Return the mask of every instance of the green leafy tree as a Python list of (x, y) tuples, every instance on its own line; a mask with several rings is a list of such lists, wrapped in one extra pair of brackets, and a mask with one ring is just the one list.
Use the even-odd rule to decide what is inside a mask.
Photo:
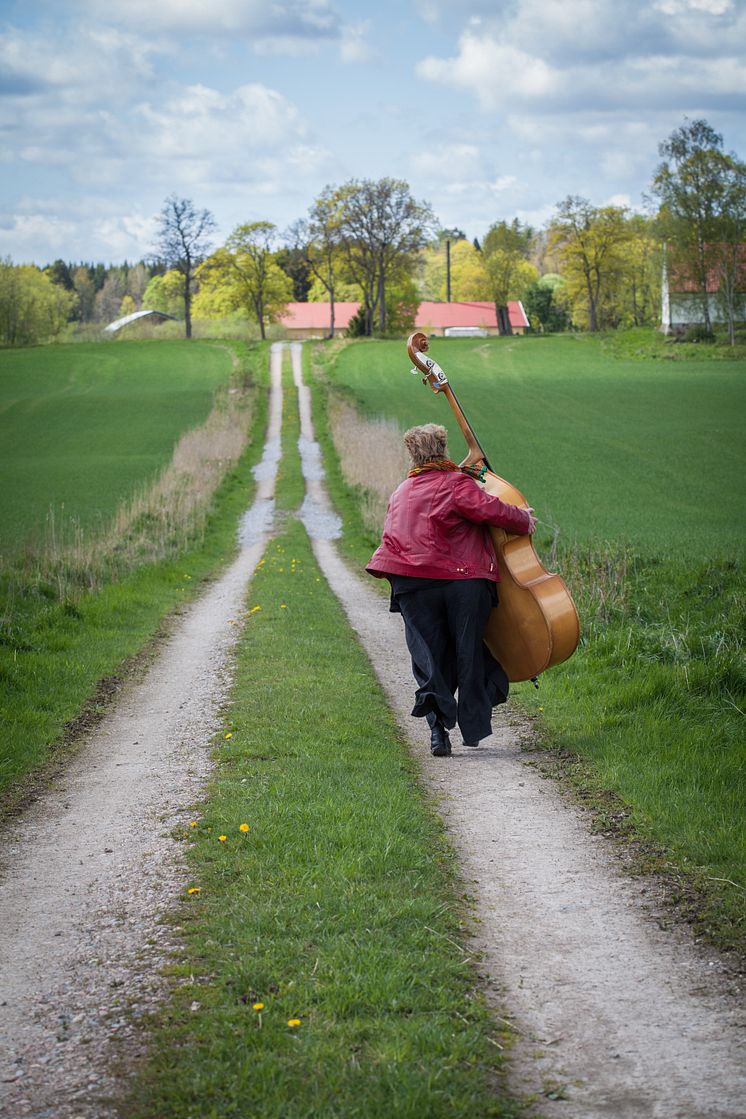
[(77, 298), (77, 309), (76, 316), (80, 322), (88, 322), (92, 320), (94, 312), (94, 303), (96, 290), (91, 268), (83, 265), (74, 268), (72, 274), (73, 288)]
[(35, 344), (58, 337), (72, 316), (77, 302), (75, 292), (53, 282), (49, 275), (32, 265), (14, 265), (10, 258), (0, 261), (0, 341), (11, 346)]
[(674, 248), (675, 267), (696, 282), (699, 293), (702, 319), (706, 331), (712, 328), (708, 290), (711, 271), (718, 255), (716, 248), (728, 235), (730, 211), (739, 194), (733, 194), (731, 188), (733, 180), (743, 176), (743, 165), (736, 158), (723, 150), (723, 138), (704, 119), (688, 120), (658, 146), (662, 160), (653, 179), (652, 190), (662, 203), (659, 218), (661, 232)]
[(377, 180), (351, 180), (336, 192), (341, 209), (340, 241), (343, 249), (349, 276), (359, 285), (362, 295), (366, 334), (372, 334), (375, 320), (379, 332), (384, 335), (387, 325), (386, 286), (404, 273), (413, 274), (417, 254), (425, 246), (436, 222), (429, 204), (417, 202), (412, 196), (406, 182), (388, 177)]
[(297, 302), (307, 302), (313, 277), (307, 261), (304, 254), (298, 246), (291, 244), (282, 247), (275, 252), (275, 262), (290, 278), (292, 285), (292, 299)]
[(515, 219), (511, 224), (502, 221), (492, 225), (483, 239), (481, 253), (487, 278), (488, 298), (495, 303), (497, 320), (501, 333), (509, 334), (511, 330), (507, 304), (513, 300), (520, 300), (530, 286), (538, 277), (538, 271), (528, 260), (532, 234), (532, 230)]
[(542, 333), (555, 333), (567, 330), (570, 325), (568, 311), (556, 300), (556, 292), (564, 285), (560, 275), (549, 273), (532, 283), (524, 295), (523, 302), (532, 329)]
[[(490, 298), (489, 282), (483, 256), (466, 238), (452, 242), (450, 252), (451, 296), (452, 301), (463, 301), (486, 300)], [(441, 241), (436, 244), (427, 246), (422, 255), (423, 260), (420, 283), (423, 297), (437, 301), (447, 300), (446, 258), (444, 245)]]
[(199, 270), (200, 285), (207, 296), (217, 297), (225, 309), (244, 309), (257, 323), (263, 340), (266, 336), (266, 323), (276, 320), (292, 297), (292, 283), (289, 277), (279, 266), (274, 258), (273, 247), (277, 237), (277, 230), (273, 223), (263, 221), (238, 225), (227, 240), (225, 245), (205, 261)]
[(156, 275), (151, 278), (142, 296), (142, 308), (159, 311), (177, 317), (183, 305), (184, 277), (179, 271), (172, 270), (160, 275)]
[(618, 324), (621, 318), (618, 296), (624, 265), (624, 250), (631, 236), (625, 208), (612, 206), (596, 208), (586, 199), (576, 196), (569, 196), (559, 205), (557, 214), (550, 227), (549, 250), (557, 255), (565, 285), (562, 294), (575, 322), (591, 331)]

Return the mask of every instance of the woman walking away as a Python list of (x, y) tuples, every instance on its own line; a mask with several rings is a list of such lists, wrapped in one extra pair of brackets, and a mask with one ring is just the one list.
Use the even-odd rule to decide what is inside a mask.
[(459, 467), (447, 457), (447, 431), (441, 425), (427, 424), (407, 430), (403, 439), (412, 461), (412, 469), (390, 498), (381, 543), (366, 568), (374, 577), (386, 577), (391, 585), (391, 611), (402, 613), (417, 689), (413, 716), (426, 717), (431, 733), (431, 753), (438, 758), (452, 754), (448, 731), (458, 723), (465, 745), (473, 747), (492, 733), (491, 708), (507, 700), (509, 680), (482, 641), (491, 610), (497, 605), (497, 587), (500, 577), (488, 525), (499, 526), (514, 534), (533, 533), (536, 522), (533, 511), (512, 506), (485, 492), (479, 482), (479, 467)]

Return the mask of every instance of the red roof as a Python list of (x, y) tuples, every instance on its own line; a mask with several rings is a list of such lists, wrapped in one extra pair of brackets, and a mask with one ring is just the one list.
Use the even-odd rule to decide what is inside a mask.
[[(422, 301), (419, 306), (415, 326), (421, 329), (439, 329), (456, 326), (497, 328), (495, 304), (487, 301), (459, 302), (440, 302)], [(281, 325), (290, 329), (329, 329), (330, 308), (328, 302), (288, 303), (284, 313), (279, 320)], [(359, 308), (360, 302), (335, 302), (335, 327), (342, 329), (348, 326), (350, 320)], [(507, 304), (511, 328), (527, 328), (529, 324), (522, 305), (519, 301), (512, 301)]]
[[(455, 302), (448, 303), (424, 301), (419, 306), (415, 324), (418, 328), (475, 327), (497, 328), (495, 303), (487, 301)], [(507, 305), (511, 328), (527, 328), (529, 323), (522, 305), (520, 301), (510, 301)]]
[[(285, 312), (281, 317), (279, 321), (281, 325), (290, 329), (314, 329), (325, 330), (329, 328), (330, 322), (330, 302), (292, 302), (287, 304)], [(360, 306), (359, 302), (341, 302), (335, 302), (335, 328), (346, 328)]]
[[(701, 291), (699, 278), (692, 275), (693, 264), (675, 260), (677, 259), (673, 252), (669, 270), (669, 286), (671, 291), (675, 293), (692, 293)], [(740, 244), (737, 248), (737, 256), (738, 272), (736, 284), (738, 292), (746, 290), (746, 244)], [(706, 289), (708, 293), (716, 293), (721, 289), (722, 279), (717, 264), (710, 264), (707, 269), (706, 280)], [(730, 251), (729, 247), (724, 245), (708, 244), (705, 248), (706, 257), (718, 256), (722, 251), (725, 258)]]

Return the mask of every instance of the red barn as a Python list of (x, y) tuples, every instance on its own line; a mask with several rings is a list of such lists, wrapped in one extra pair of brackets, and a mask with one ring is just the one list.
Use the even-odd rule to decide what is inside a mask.
[[(424, 301), (420, 303), (415, 323), (417, 329), (429, 334), (454, 336), (485, 333), (485, 335), (521, 334), (530, 326), (521, 301), (510, 301), (499, 322), (494, 303), (486, 301), (460, 302), (438, 302)], [(296, 303), (288, 304), (279, 322), (289, 335), (298, 338), (323, 337), (329, 330), (330, 306), (328, 302)], [(360, 302), (335, 302), (335, 330), (344, 330), (360, 307)]]

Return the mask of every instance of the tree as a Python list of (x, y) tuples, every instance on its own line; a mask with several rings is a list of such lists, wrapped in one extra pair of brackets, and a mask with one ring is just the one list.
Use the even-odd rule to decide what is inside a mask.
[(83, 264), (73, 269), (72, 276), (74, 290), (77, 297), (77, 318), (82, 322), (88, 322), (92, 320), (94, 312), (94, 303), (96, 292), (94, 281), (90, 269)]
[(706, 330), (712, 329), (708, 289), (712, 263), (710, 248), (722, 241), (729, 208), (733, 200), (729, 187), (732, 175), (738, 176), (738, 160), (723, 151), (723, 137), (703, 119), (685, 122), (658, 146), (662, 161), (657, 169), (652, 186), (653, 193), (661, 200), (660, 224), (664, 237), (674, 245), (677, 268), (696, 281), (699, 292), (702, 318)]
[(237, 226), (227, 240), (225, 245), (205, 261), (199, 269), (199, 279), (207, 294), (216, 297), (224, 309), (245, 309), (256, 321), (259, 327), (261, 338), (265, 338), (265, 324), (276, 319), (292, 296), (292, 281), (276, 262), (272, 249), (277, 237), (277, 230), (273, 223), (261, 221)]
[[(450, 251), (451, 299), (457, 301), (485, 300), (490, 298), (488, 279), (483, 256), (476, 250), (471, 242), (465, 239), (460, 239), (452, 243)], [(423, 297), (439, 301), (447, 300), (448, 292), (445, 249), (442, 240), (437, 243), (429, 245), (422, 254), (423, 264), (420, 281)]]
[(151, 278), (142, 296), (142, 309), (157, 310), (170, 315), (176, 316), (183, 305), (184, 277), (179, 271), (171, 270), (162, 275), (156, 275)]
[(653, 325), (659, 321), (662, 265), (661, 246), (650, 219), (636, 213), (627, 219), (629, 238), (624, 247), (622, 267), (620, 274), (621, 282), (618, 301), (622, 322), (626, 325), (636, 326)]
[(311, 289), (321, 287), (330, 303), (330, 324), (328, 337), (333, 338), (335, 329), (335, 300), (337, 296), (338, 278), (342, 269), (341, 230), (342, 213), (340, 192), (330, 187), (326, 187), (309, 209), (309, 217), (294, 223), (289, 232), (291, 243), (302, 256), (313, 278)]
[(304, 254), (299, 246), (292, 244), (280, 248), (275, 254), (275, 262), (290, 278), (292, 285), (292, 297), (295, 302), (308, 302), (309, 293), (313, 279), (309, 266)]
[(430, 205), (418, 202), (411, 196), (407, 182), (383, 177), (378, 182), (370, 180), (351, 180), (340, 189), (338, 197), (341, 208), (340, 238), (350, 274), (359, 285), (362, 293), (367, 334), (372, 333), (375, 314), (379, 333), (385, 333), (387, 324), (386, 305), (386, 288), (389, 280), (413, 271), (415, 254), (425, 245), (434, 228), (435, 220)]
[(603, 326), (616, 326), (620, 320), (617, 305), (611, 295), (617, 292), (623, 267), (623, 249), (630, 235), (625, 208), (612, 206), (596, 208), (586, 199), (576, 196), (568, 196), (558, 207), (557, 215), (550, 227), (550, 251), (556, 251), (566, 285), (563, 294), (572, 310), (575, 322), (583, 322), (589, 331), (596, 331)]
[(52, 281), (51, 277), (32, 265), (14, 265), (10, 258), (0, 261), (0, 341), (11, 346), (35, 344), (58, 336), (69, 320), (76, 305), (75, 293)]
[(129, 269), (127, 277), (127, 294), (131, 296), (135, 304), (136, 309), (141, 309), (144, 293), (147, 288), (150, 278), (146, 265), (142, 262), (138, 262)]
[(45, 271), (52, 281), (61, 286), (68, 291), (74, 291), (74, 285), (69, 266), (60, 259), (56, 259)]
[(530, 226), (524, 226), (517, 217), (509, 224), (504, 221), (495, 222), (489, 229), (483, 240), (480, 251), (486, 256), (500, 250), (528, 259), (530, 255), (534, 231)]
[(712, 246), (713, 266), (718, 282), (718, 302), (728, 327), (729, 341), (735, 346), (735, 326), (737, 318), (744, 318), (744, 292), (746, 277), (746, 251), (744, 247), (746, 240), (746, 164), (733, 159), (733, 164), (727, 174), (724, 189), (723, 208), (718, 231), (718, 241)]
[(530, 227), (523, 227), (517, 218), (509, 225), (503, 221), (493, 224), (483, 240), (481, 253), (486, 273), (489, 298), (495, 303), (496, 317), (501, 333), (510, 334), (511, 328), (507, 305), (510, 300), (521, 299), (525, 291), (538, 277), (538, 270), (527, 260), (532, 234)]
[(160, 215), (156, 246), (157, 257), (166, 269), (178, 271), (183, 277), (183, 298), (186, 338), (192, 337), (191, 309), (194, 280), (197, 268), (207, 255), (210, 245), (210, 237), (216, 228), (215, 220), (207, 209), (197, 210), (190, 199), (181, 199), (173, 194), (166, 199)]
[(100, 322), (112, 322), (118, 318), (122, 300), (126, 293), (126, 281), (120, 268), (110, 268), (102, 287), (96, 294), (94, 301), (94, 320)]
[(532, 328), (542, 333), (553, 333), (567, 330), (569, 326), (569, 317), (566, 310), (557, 302), (555, 295), (558, 289), (562, 287), (563, 281), (559, 275), (548, 273), (530, 285), (523, 298), (524, 307)]

